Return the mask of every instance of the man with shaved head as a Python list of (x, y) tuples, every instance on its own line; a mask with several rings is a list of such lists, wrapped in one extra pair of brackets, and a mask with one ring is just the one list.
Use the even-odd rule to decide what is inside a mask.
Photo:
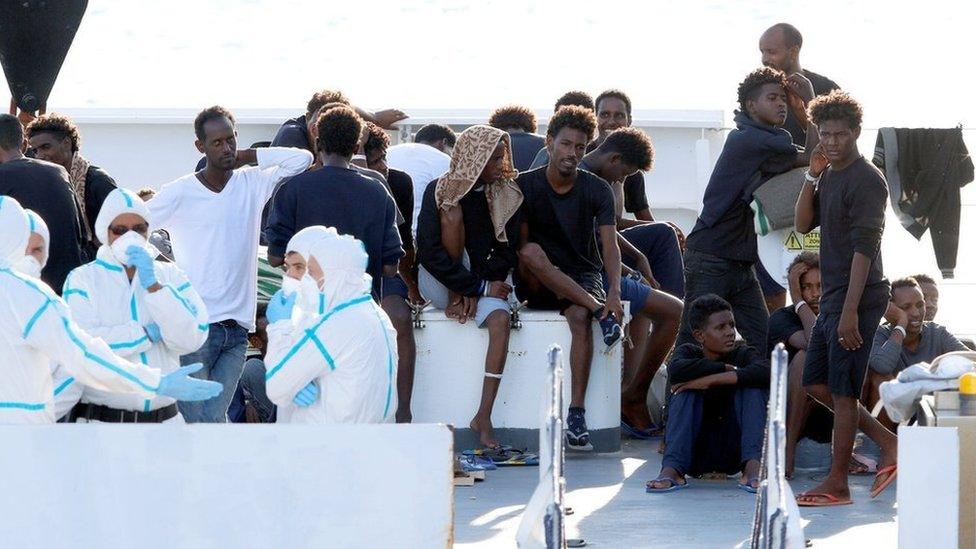
[[(788, 76), (798, 73), (802, 74), (811, 81), (816, 96), (824, 95), (835, 89), (841, 89), (834, 81), (826, 77), (801, 67), (799, 55), (803, 44), (803, 37), (797, 28), (788, 23), (777, 23), (765, 31), (760, 39), (759, 45), (763, 65), (782, 71)], [(788, 112), (787, 120), (782, 127), (789, 131), (795, 144), (803, 146), (806, 139), (806, 128), (799, 124), (792, 113)]]

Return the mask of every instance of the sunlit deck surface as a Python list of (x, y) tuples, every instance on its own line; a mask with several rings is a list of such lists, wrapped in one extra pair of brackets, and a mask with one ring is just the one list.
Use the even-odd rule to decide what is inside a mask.
[[(620, 453), (596, 455), (568, 455), (566, 464), (567, 504), (575, 511), (567, 520), (569, 538), (584, 538), (590, 548), (748, 547), (755, 502), (754, 496), (735, 488), (736, 479), (721, 481), (692, 479), (689, 489), (667, 494), (647, 494), (644, 490), (645, 481), (656, 477), (663, 457), (657, 452), (658, 442), (625, 440)], [(538, 477), (538, 469), (534, 467), (516, 467), (487, 472), (488, 479), (471, 487), (457, 487), (455, 491), (455, 538), (457, 547), (515, 547), (515, 536), (524, 506), (530, 497)], [(817, 548), (894, 547), (898, 544), (894, 485), (874, 501), (868, 497), (872, 476), (851, 476), (854, 504), (842, 507), (802, 509), (805, 535)], [(792, 484), (796, 494), (814, 486), (825, 473), (826, 447), (803, 441), (797, 477)], [(877, 457), (868, 447), (858, 451)]]

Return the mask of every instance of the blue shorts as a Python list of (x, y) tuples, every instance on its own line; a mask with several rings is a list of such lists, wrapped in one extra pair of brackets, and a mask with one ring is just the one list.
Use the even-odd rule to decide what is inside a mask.
[(392, 277), (388, 277), (384, 276), (381, 281), (382, 293), (383, 298), (393, 295), (408, 299), (408, 288), (405, 282), (399, 274)]
[[(653, 288), (641, 282), (625, 276), (621, 278), (620, 287), (621, 301), (629, 301), (629, 312), (632, 317), (641, 312), (644, 308), (645, 303)], [(609, 289), (605, 274), (603, 278), (605, 292)]]

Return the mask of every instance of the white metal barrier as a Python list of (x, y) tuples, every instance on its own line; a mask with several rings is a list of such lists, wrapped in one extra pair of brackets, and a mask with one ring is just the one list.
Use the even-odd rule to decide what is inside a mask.
[(801, 549), (806, 546), (796, 499), (785, 477), (786, 414), (788, 378), (788, 356), (783, 345), (778, 343), (771, 356), (770, 396), (767, 418), (766, 443), (764, 450), (765, 477), (762, 481), (758, 495), (751, 545), (752, 549)]
[(449, 547), (453, 541), (452, 436), (445, 425), (167, 425), (73, 424), (44, 426), (0, 426), (0, 472), (0, 545), (7, 547), (69, 548), (85, 547), (111, 548), (353, 547)]
[(562, 404), (563, 400), (563, 379), (562, 350), (557, 346), (552, 346), (548, 353), (548, 390), (541, 416), (541, 427), (539, 431), (539, 482), (523, 514), (516, 538), (520, 549), (561, 549), (566, 546), (564, 518), (565, 507), (564, 503), (565, 481), (563, 476), (564, 448)]

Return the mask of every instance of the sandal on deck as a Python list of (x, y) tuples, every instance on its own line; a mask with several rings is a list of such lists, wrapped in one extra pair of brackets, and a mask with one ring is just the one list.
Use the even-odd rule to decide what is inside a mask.
[(871, 491), (870, 496), (871, 498), (875, 498), (879, 495), (895, 480), (897, 473), (897, 464), (892, 464), (881, 469), (876, 473), (875, 478), (876, 479), (884, 474), (888, 475), (877, 488)]
[[(823, 493), (805, 493), (797, 496), (797, 505), (801, 507), (823, 507), (847, 505), (854, 503), (850, 498), (843, 500), (831, 494)], [(800, 500), (802, 498), (822, 498), (826, 500), (825, 502), (807, 501)]]
[[(673, 478), (660, 476), (659, 477), (646, 483), (645, 491), (648, 493), (666, 493), (680, 490), (688, 487), (688, 483), (686, 479), (684, 483), (679, 483)], [(666, 481), (672, 484), (666, 488), (654, 488), (649, 485), (653, 482), (661, 482)]]

